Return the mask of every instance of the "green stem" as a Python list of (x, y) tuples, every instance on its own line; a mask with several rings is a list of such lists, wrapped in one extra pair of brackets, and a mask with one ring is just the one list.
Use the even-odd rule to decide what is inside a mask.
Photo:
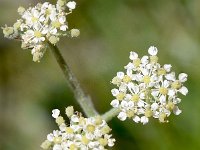
[(95, 116), (98, 115), (98, 114), (94, 107), (90, 97), (84, 93), (84, 92), (80, 86), (79, 82), (78, 81), (72, 72), (70, 68), (67, 64), (59, 50), (57, 46), (55, 44), (55, 46), (50, 43), (48, 43), (48, 45), (52, 51), (58, 63), (64, 74), (65, 78), (66, 79), (69, 86), (71, 90), (72, 90), (77, 101), (83, 110), (87, 117)]
[(119, 114), (120, 110), (117, 108), (113, 108), (111, 109), (107, 112), (105, 113), (101, 116), (103, 120), (105, 120), (107, 122), (111, 120), (111, 119)]

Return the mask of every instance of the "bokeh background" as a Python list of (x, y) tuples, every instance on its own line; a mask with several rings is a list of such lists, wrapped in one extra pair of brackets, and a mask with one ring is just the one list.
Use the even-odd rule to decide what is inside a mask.
[[(179, 107), (184, 111), (180, 116), (176, 117), (172, 116), (169, 123), (165, 124), (161, 124), (156, 120), (150, 120), (150, 123), (144, 126), (140, 124), (136, 124), (131, 121), (122, 122), (117, 119), (113, 119), (109, 124), (112, 127), (114, 136), (117, 140), (114, 150), (122, 150), (126, 149), (137, 150), (200, 150), (200, 144), (200, 69), (200, 0), (104, 0), (77, 0), (77, 8), (68, 18), (70, 28), (79, 28), (81, 31), (81, 35), (78, 39), (63, 38), (58, 45), (67, 61), (80, 82), (85, 91), (90, 94), (93, 99), (96, 108), (101, 114), (110, 109), (110, 102), (113, 98), (110, 91), (114, 86), (110, 84), (112, 77), (114, 77), (117, 71), (123, 70), (123, 66), (127, 64), (129, 60), (129, 52), (134, 50), (141, 55), (146, 54), (149, 46), (154, 45), (158, 47), (159, 51), (159, 59), (161, 64), (168, 63), (173, 64), (173, 68), (177, 73), (186, 72), (190, 76), (186, 85), (189, 90), (188, 96), (182, 98), (182, 102)], [(38, 150), (41, 143), (52, 130), (57, 128), (56, 124), (51, 117), (51, 109), (58, 108), (64, 113), (65, 106), (74, 105), (75, 109), (81, 111), (66, 84), (64, 77), (53, 56), (49, 50), (40, 63), (36, 63), (32, 62), (32, 57), (29, 50), (21, 50), (19, 41), (11, 41), (4, 38), (1, 30), (0, 37), (0, 150)], [(21, 5), (27, 8), (30, 4), (34, 5), (40, 1), (36, 0), (0, 0), (0, 27), (5, 24), (12, 25), (18, 17), (17, 8)]]

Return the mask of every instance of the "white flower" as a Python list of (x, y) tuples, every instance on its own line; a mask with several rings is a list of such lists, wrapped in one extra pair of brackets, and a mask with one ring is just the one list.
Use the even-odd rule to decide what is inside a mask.
[(185, 95), (188, 93), (188, 89), (182, 84), (187, 80), (188, 75), (184, 73), (178, 74), (178, 80), (174, 72), (171, 71), (172, 66), (170, 64), (160, 65), (158, 62), (158, 56), (157, 58), (158, 49), (152, 45), (148, 50), (149, 56), (144, 56), (140, 59), (137, 53), (131, 51), (129, 58), (133, 61), (128, 63), (124, 68), (126, 69), (126, 74), (123, 72), (117, 72), (117, 76), (113, 78), (112, 83), (118, 87), (111, 90), (112, 94), (116, 99), (112, 100), (111, 106), (120, 110), (120, 111), (117, 117), (122, 121), (126, 120), (128, 118), (132, 118), (133, 122), (145, 124), (149, 122), (149, 118), (152, 117), (157, 119), (161, 122), (168, 122), (167, 117), (169, 117), (172, 111), (175, 115), (179, 115), (181, 112), (177, 105), (182, 101), (179, 97), (179, 93)]
[[(54, 45), (58, 42), (61, 36), (71, 35), (67, 34), (68, 24), (67, 19), (66, 21), (67, 16), (71, 13), (74, 8), (75, 10), (76, 3), (73, 1), (71, 1), (66, 4), (66, 2), (62, 0), (58, 0), (56, 5), (53, 5), (48, 2), (46, 2), (42, 4), (38, 3), (35, 7), (30, 7), (27, 9), (20, 7), (18, 9), (19, 15), (22, 17), (15, 23), (14, 23), (13, 27), (7, 27), (7, 24), (6, 26), (2, 28), (5, 37), (11, 39), (16, 39), (21, 41), (22, 43), (22, 48), (25, 49), (32, 49), (33, 59), (33, 61), (37, 62), (41, 61), (40, 60), (43, 56), (45, 52), (45, 51), (38, 47), (46, 47), (48, 42), (49, 42)], [(76, 29), (72, 37), (76, 37), (80, 34), (78, 30)], [(34, 51), (38, 51), (35, 54)], [(68, 7), (65, 6), (67, 5)]]
[(100, 116), (85, 118), (80, 113), (76, 112), (74, 112), (74, 110), (72, 106), (66, 108), (67, 112), (67, 117), (69, 118), (70, 124), (67, 124), (63, 123), (59, 125), (57, 122), (57, 120), (64, 118), (62, 116), (58, 116), (58, 110), (53, 110), (52, 112), (56, 114), (56, 118), (56, 122), (59, 126), (59, 130), (55, 130), (51, 133), (47, 135), (47, 140), (46, 140), (41, 144), (41, 148), (45, 149), (49, 149), (50, 147), (54, 150), (64, 150), (75, 149), (86, 150), (90, 149), (97, 150), (103, 150), (108, 148), (114, 146), (115, 139), (113, 139), (111, 134), (109, 134), (111, 130), (105, 121), (106, 120), (102, 120)]
[(56, 109), (52, 110), (52, 116), (53, 118), (57, 118), (60, 114), (60, 110)]

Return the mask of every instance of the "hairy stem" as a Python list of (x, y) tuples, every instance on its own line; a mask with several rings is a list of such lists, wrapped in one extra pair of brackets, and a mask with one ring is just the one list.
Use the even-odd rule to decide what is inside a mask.
[(107, 121), (106, 122), (110, 121), (113, 117), (117, 116), (120, 111), (118, 108), (113, 108), (111, 109), (107, 112), (105, 113), (101, 116), (103, 120)]
[(58, 63), (64, 74), (65, 78), (66, 79), (69, 86), (71, 90), (72, 90), (77, 101), (83, 110), (87, 117), (95, 116), (98, 115), (98, 114), (94, 107), (90, 97), (84, 93), (84, 92), (80, 86), (79, 82), (78, 81), (72, 72), (70, 68), (67, 64), (59, 50), (57, 46), (55, 44), (55, 46), (50, 43), (48, 43), (48, 45), (52, 51)]

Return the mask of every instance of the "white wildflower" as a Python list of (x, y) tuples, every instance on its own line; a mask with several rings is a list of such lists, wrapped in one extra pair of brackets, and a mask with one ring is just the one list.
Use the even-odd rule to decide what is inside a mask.
[(75, 9), (76, 4), (73, 0), (67, 3), (66, 0), (58, 0), (56, 5), (51, 4), (48, 2), (44, 2), (43, 4), (39, 3), (36, 6), (26, 9), (20, 6), (18, 9), (18, 12), (21, 17), (16, 23), (14, 23), (13, 27), (8, 27), (6, 24), (5, 27), (2, 27), (4, 36), (7, 38), (20, 40), (22, 43), (22, 48), (25, 49), (32, 49), (33, 61), (37, 62), (41, 61), (40, 60), (43, 56), (44, 55), (46, 46), (48, 42), (49, 42), (54, 45), (60, 40), (60, 37), (68, 35), (73, 37), (77, 37), (80, 33), (81, 32), (77, 29), (71, 30), (72, 31), (67, 31), (68, 27), (68, 23), (66, 19), (67, 15), (71, 13), (73, 9)]
[(175, 115), (179, 115), (181, 112), (177, 105), (182, 100), (178, 97), (180, 92), (183, 95), (187, 95), (188, 89), (183, 85), (186, 80), (187, 82), (187, 74), (183, 73), (179, 74), (177, 79), (175, 72), (170, 71), (172, 66), (170, 64), (160, 65), (158, 62), (158, 56), (157, 58), (158, 49), (152, 45), (148, 50), (149, 56), (144, 56), (140, 59), (136, 52), (131, 52), (129, 57), (132, 62), (129, 62), (124, 68), (126, 69), (126, 73), (122, 72), (117, 72), (117, 76), (113, 78), (112, 83), (118, 87), (111, 90), (112, 94), (116, 99), (115, 99), (110, 103), (114, 108), (118, 108), (120, 111), (118, 117), (122, 122), (128, 118), (132, 118), (133, 121), (137, 123), (147, 124), (149, 122), (149, 118), (151, 117), (159, 119), (160, 122), (167, 122), (167, 117), (169, 117), (172, 111)]
[(47, 135), (47, 140), (46, 140), (41, 144), (41, 148), (46, 149), (60, 150), (69, 149), (76, 149), (85, 150), (92, 149), (97, 150), (106, 149), (109, 147), (113, 147), (114, 145), (115, 139), (113, 139), (111, 134), (109, 134), (111, 130), (105, 121), (106, 120), (102, 120), (100, 116), (93, 117), (89, 118), (84, 118), (80, 113), (76, 112), (74, 112), (74, 110), (72, 106), (66, 108), (66, 112), (68, 119), (69, 117), (70, 124), (68, 125), (64, 123), (60, 124), (58, 124), (58, 120), (64, 117), (60, 116), (60, 111), (57, 109), (55, 109), (51, 112), (53, 113), (52, 117), (56, 118), (56, 122), (59, 126), (59, 130), (55, 130), (51, 133)]

